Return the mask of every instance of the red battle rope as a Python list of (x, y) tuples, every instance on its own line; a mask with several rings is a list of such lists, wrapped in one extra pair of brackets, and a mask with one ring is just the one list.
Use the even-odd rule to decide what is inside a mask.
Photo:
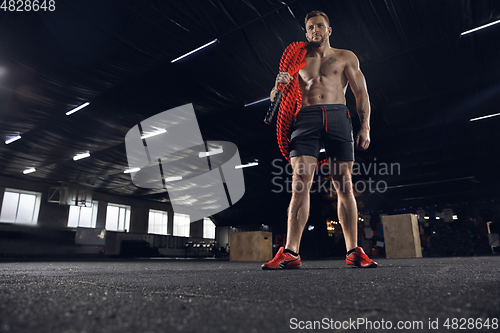
[(281, 151), (284, 157), (290, 162), (289, 152), (290, 153), (289, 147), (290, 141), (291, 129), (295, 121), (295, 117), (300, 109), (302, 101), (302, 94), (299, 86), (298, 73), (306, 64), (306, 60), (305, 56), (307, 52), (307, 47), (308, 43), (304, 42), (294, 42), (287, 47), (284, 52), (281, 59), (279, 69), (280, 72), (288, 72), (294, 79), (286, 86), (281, 83), (278, 84), (278, 89), (284, 93), (280, 105), (277, 120), (277, 140)]

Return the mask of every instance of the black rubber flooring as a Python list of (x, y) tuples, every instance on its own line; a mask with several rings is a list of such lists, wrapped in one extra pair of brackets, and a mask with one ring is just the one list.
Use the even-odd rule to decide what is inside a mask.
[[(399, 259), (377, 259), (381, 267), (374, 269), (347, 268), (343, 260), (304, 261), (301, 269), (282, 271), (261, 271), (260, 263), (205, 260), (140, 259), (134, 260), (18, 262), (0, 262), (0, 332), (289, 332), (302, 331), (347, 332), (456, 332), (471, 331), (499, 332), (494, 325), (500, 318), (500, 256), (479, 257)], [(478, 331), (479, 323), (491, 325)]]

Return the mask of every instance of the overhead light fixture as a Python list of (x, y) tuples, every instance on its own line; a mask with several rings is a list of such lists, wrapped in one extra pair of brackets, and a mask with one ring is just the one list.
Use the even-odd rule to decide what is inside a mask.
[(167, 130), (164, 128), (160, 128), (152, 126), (152, 127), (156, 129), (156, 131), (153, 131), (142, 135), (141, 138), (142, 139), (144, 139), (159, 135), (165, 133), (167, 133)]
[(130, 173), (137, 172), (141, 170), (141, 168), (130, 168), (132, 169), (127, 169), (123, 172), (126, 173)]
[(171, 181), (181, 180), (182, 178), (182, 176), (176, 176), (167, 178), (164, 179), (166, 182)]
[(470, 119), (471, 122), (474, 121), (488, 118), (496, 116), (499, 116), (500, 114), (500, 113), (495, 113), (497, 114), (486, 115), (488, 116), (483, 116), (475, 118)]
[(27, 174), (35, 172), (37, 170), (34, 168), (29, 168), (25, 170), (24, 169), (23, 174)]
[(16, 136), (11, 138), (5, 141), (5, 144), (9, 144), (22, 138), (20, 137), (22, 136), (18, 135)]
[(424, 216), (424, 219), (428, 220), (430, 218), (428, 216)]
[(76, 160), (74, 161), (89, 157), (91, 155), (89, 154), (91, 153), (88, 152), (84, 153), (78, 154), (73, 157), (73, 160)]
[(246, 107), (256, 104), (266, 101), (270, 100), (270, 98), (268, 97), (263, 99), (250, 103), (243, 105)]
[(67, 116), (72, 114), (82, 109), (90, 104), (90, 102), (87, 102), (67, 112), (66, 113)]
[(492, 22), (482, 26), (466, 31), (461, 33), (462, 36), (466, 34), (471, 33), (484, 28), (494, 25), (498, 23), (500, 23), (500, 20), (498, 20), (493, 22)]
[(458, 218), (458, 216), (457, 215), (453, 215), (452, 218), (453, 220), (457, 220)]
[(235, 166), (235, 169), (239, 169), (249, 167), (255, 166), (259, 164), (258, 162), (253, 162), (251, 163), (246, 164), (242, 165), (239, 165)]
[(198, 48), (183, 55), (171, 61), (171, 63), (173, 63), (177, 61), (194, 53), (216, 42), (218, 40), (216, 39)]
[(325, 148), (321, 148), (320, 151), (320, 153), (325, 152), (326, 152)]

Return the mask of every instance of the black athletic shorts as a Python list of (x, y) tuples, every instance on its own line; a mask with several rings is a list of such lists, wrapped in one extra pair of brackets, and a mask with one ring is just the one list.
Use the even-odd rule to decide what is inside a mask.
[(344, 104), (325, 104), (323, 105), (315, 105), (303, 107), (297, 114), (297, 120), (292, 129), (290, 149), (290, 157), (305, 155), (315, 156), (318, 159), (322, 141), (328, 158), (340, 161), (354, 161), (354, 145), (352, 123), (348, 109)]

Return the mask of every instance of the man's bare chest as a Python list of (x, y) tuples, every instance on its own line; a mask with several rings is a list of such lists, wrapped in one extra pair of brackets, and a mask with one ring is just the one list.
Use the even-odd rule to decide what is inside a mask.
[(301, 77), (304, 81), (308, 81), (316, 79), (330, 78), (334, 79), (336, 77), (341, 78), (343, 74), (345, 66), (345, 63), (343, 59), (333, 55), (322, 58), (314, 57), (306, 57), (307, 62), (305, 67), (301, 69), (299, 73)]

